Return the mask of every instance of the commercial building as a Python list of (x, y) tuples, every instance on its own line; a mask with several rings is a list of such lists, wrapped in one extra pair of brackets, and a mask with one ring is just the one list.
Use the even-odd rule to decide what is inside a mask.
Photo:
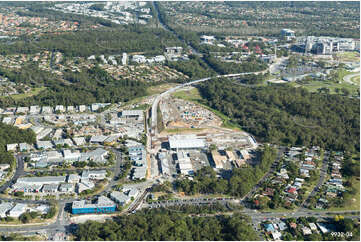
[(62, 153), (63, 151), (64, 160), (69, 161), (77, 161), (81, 156), (80, 152), (78, 151), (73, 152), (70, 150), (63, 150)]
[(165, 53), (166, 55), (177, 56), (181, 56), (182, 54), (183, 48), (181, 47), (167, 47), (166, 49), (166, 53)]
[(68, 177), (68, 183), (78, 183), (80, 180), (80, 176), (77, 174), (70, 174)]
[(352, 51), (356, 50), (356, 41), (353, 39), (349, 38), (327, 37), (322, 37), (308, 36), (306, 37), (302, 37), (298, 38), (297, 42), (299, 42), (295, 45), (300, 51), (304, 50), (305, 53), (312, 53), (320, 55), (330, 55), (336, 52), (341, 51)]
[(129, 202), (131, 201), (131, 197), (130, 197), (122, 192), (117, 191), (113, 191), (110, 195), (111, 198), (120, 205), (123, 206)]
[(90, 140), (90, 143), (103, 143), (108, 137), (103, 135), (99, 135), (97, 136), (92, 136)]
[(6, 149), (7, 147), (7, 151), (16, 151), (18, 146), (18, 144), (7, 144)]
[(137, 167), (133, 169), (133, 173), (132, 178), (136, 180), (140, 180), (145, 178), (146, 176), (147, 168), (145, 167)]
[(9, 212), (9, 216), (12, 217), (18, 218), (19, 216), (25, 212), (26, 212), (27, 206), (28, 205), (21, 203), (19, 203), (15, 205)]
[(81, 179), (81, 182), (79, 183), (77, 183), (77, 187), (78, 193), (80, 193), (85, 190), (89, 190), (95, 187), (94, 183), (88, 179), (86, 177), (85, 179)]
[(49, 141), (37, 141), (36, 145), (37, 149), (44, 149), (44, 150), (48, 149), (53, 148), (53, 144)]
[(45, 184), (42, 189), (42, 192), (45, 193), (56, 193), (58, 190), (58, 186), (59, 188), (58, 184)]
[(281, 32), (281, 37), (287, 40), (288, 41), (295, 38), (295, 31), (288, 29), (282, 29)]
[(116, 204), (108, 198), (104, 196), (100, 196), (97, 201), (96, 203), (86, 203), (88, 202), (84, 200), (78, 201), (74, 201), (72, 204), (72, 213), (75, 214), (99, 213), (110, 213), (115, 211), (116, 209)]
[(106, 178), (106, 170), (86, 170), (82, 172), (81, 180), (82, 179), (90, 179), (101, 180)]
[(4, 202), (0, 204), (0, 218), (3, 218), (7, 216), (7, 212), (13, 208), (13, 204), (8, 202)]
[(180, 173), (184, 175), (191, 175), (194, 173), (192, 164), (190, 159), (187, 154), (187, 153), (180, 151), (178, 153), (177, 151), (177, 156), (178, 166)]
[(126, 118), (136, 118), (138, 119), (143, 118), (143, 110), (123, 110), (121, 113), (121, 117)]
[(212, 150), (214, 151), (211, 151), (212, 158), (214, 162), (215, 168), (220, 169), (222, 169), (224, 166), (224, 162), (226, 162), (228, 160), (226, 156), (225, 155), (221, 155), (217, 150)]
[(19, 149), (21, 152), (25, 152), (31, 150), (33, 147), (30, 145), (26, 143), (20, 143), (19, 145)]
[(84, 137), (75, 137), (73, 138), (72, 138), (74, 143), (75, 143), (76, 146), (80, 146), (85, 144), (86, 142)]
[(197, 137), (198, 136), (192, 135), (172, 135), (174, 136), (169, 136), (169, 143), (170, 149), (174, 150), (181, 149), (203, 149), (206, 147), (205, 140)]
[(202, 44), (213, 44), (213, 42), (217, 39), (213, 36), (202, 35), (201, 37), (200, 35), (200, 39), (202, 42)]
[(27, 177), (19, 178), (15, 184), (13, 185), (21, 184), (36, 185), (53, 184), (57, 184), (64, 183), (66, 179), (66, 177), (64, 176), (45, 176), (43, 177)]
[(97, 148), (97, 149), (86, 153), (81, 156), (80, 160), (84, 161), (87, 160), (93, 160), (95, 162), (105, 162), (106, 160), (106, 156), (107, 156), (109, 152), (106, 150), (102, 148)]
[(63, 183), (65, 184), (61, 184), (59, 188), (59, 191), (65, 193), (70, 193), (74, 192), (74, 184), (68, 183)]

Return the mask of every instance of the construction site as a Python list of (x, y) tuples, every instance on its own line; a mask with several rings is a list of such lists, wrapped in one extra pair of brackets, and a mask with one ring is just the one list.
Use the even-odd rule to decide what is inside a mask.
[(223, 127), (223, 120), (209, 109), (197, 103), (171, 96), (166, 96), (159, 104), (160, 118), (164, 127), (160, 133), (152, 139), (152, 150), (155, 151), (153, 158), (157, 161), (160, 174), (167, 179), (172, 179), (181, 176), (191, 176), (198, 170), (206, 166), (211, 166), (218, 172), (222, 173), (222, 170), (229, 170), (246, 166), (251, 165), (257, 157), (253, 156), (254, 150), (258, 147), (255, 139), (247, 133), (237, 129), (232, 129)]

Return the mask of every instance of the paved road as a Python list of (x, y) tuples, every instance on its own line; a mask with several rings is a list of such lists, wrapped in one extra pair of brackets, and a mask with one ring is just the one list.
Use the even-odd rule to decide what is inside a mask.
[(320, 189), (323, 184), (327, 174), (328, 166), (328, 162), (329, 156), (326, 154), (324, 154), (324, 158), (322, 162), (322, 166), (320, 172), (320, 178), (317, 184), (309, 195), (300, 206), (299, 209), (300, 210), (308, 207), (308, 203), (311, 198), (316, 195), (316, 194)]
[(23, 161), (24, 155), (16, 155), (15, 157), (17, 161), (17, 165), (15, 173), (11, 179), (5, 183), (0, 187), (0, 193), (4, 192), (6, 189), (16, 182), (16, 181), (19, 177), (24, 175), (25, 174), (24, 169), (24, 159)]
[(350, 74), (343, 77), (343, 80), (348, 83), (354, 85), (358, 85), (355, 83), (351, 81), (353, 80), (351, 80), (353, 77), (360, 76), (360, 73), (356, 73), (354, 74)]

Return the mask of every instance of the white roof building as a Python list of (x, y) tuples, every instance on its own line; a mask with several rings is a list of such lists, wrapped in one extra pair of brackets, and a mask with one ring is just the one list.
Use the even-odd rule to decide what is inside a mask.
[(70, 174), (68, 177), (68, 183), (78, 183), (80, 179), (80, 176), (77, 174)]
[(303, 235), (308, 235), (312, 234), (312, 233), (311, 229), (307, 227), (303, 227), (302, 230)]
[(17, 204), (10, 210), (9, 215), (11, 217), (13, 217), (17, 218), (22, 214), (25, 212), (26, 212), (27, 206), (28, 205), (23, 203), (19, 203)]
[(33, 147), (30, 145), (26, 143), (20, 143), (19, 145), (19, 149), (21, 152), (26, 151), (28, 151), (32, 149)]
[(75, 151), (73, 152), (70, 150), (63, 150), (63, 152), (64, 160), (69, 161), (74, 161), (78, 160), (81, 156), (80, 152), (79, 151)]
[(47, 151), (46, 153), (47, 157), (47, 161), (58, 161), (62, 159), (63, 157), (63, 155), (58, 151)]
[(91, 143), (101, 143), (105, 141), (108, 137), (103, 135), (98, 135), (100, 136), (92, 136), (90, 140)]
[(2, 218), (6, 217), (6, 213), (13, 208), (13, 204), (8, 202), (4, 202), (0, 204), (0, 218)]
[(18, 144), (7, 144), (6, 148), (7, 146), (7, 151), (16, 151), (16, 150), (18, 146)]
[(78, 108), (79, 112), (85, 112), (87, 109), (88, 108), (84, 105), (79, 105)]
[(67, 112), (71, 112), (70, 113), (75, 111), (75, 110), (74, 106), (67, 106)]
[(80, 146), (85, 144), (86, 142), (84, 137), (75, 137), (73, 138), (73, 142), (74, 142), (76, 146)]
[(74, 190), (74, 184), (70, 183), (63, 183), (65, 184), (61, 184), (59, 188), (59, 191), (62, 192), (73, 192)]
[(37, 141), (36, 145), (37, 147), (37, 149), (45, 149), (43, 150), (53, 148), (53, 144), (49, 141)]
[(61, 139), (53, 141), (55, 145), (59, 145), (64, 146), (64, 145), (73, 146), (73, 141), (72, 143), (71, 139)]
[(86, 159), (84, 160), (90, 159), (96, 162), (104, 162), (106, 160), (106, 156), (107, 156), (109, 152), (106, 150), (102, 148), (96, 148), (98, 149), (85, 153), (87, 154), (83, 154), (83, 159)]
[(121, 113), (122, 117), (143, 117), (143, 110), (123, 110)]
[(53, 111), (52, 107), (47, 106), (43, 106), (45, 107), (42, 107), (42, 113), (45, 114), (49, 114), (53, 113)]
[(4, 117), (2, 121), (5, 125), (6, 124), (10, 125), (12, 122), (12, 118), (10, 117)]
[(135, 169), (134, 167), (133, 179), (144, 179), (146, 176), (147, 168), (145, 167), (136, 167)]
[(114, 201), (118, 203), (122, 206), (127, 203), (131, 201), (131, 198), (123, 193), (118, 191), (113, 191), (110, 195), (110, 196)]
[(9, 168), (10, 168), (10, 164), (0, 164), (0, 170), (3, 171)]
[(40, 111), (40, 107), (38, 106), (30, 106), (30, 108), (29, 113), (32, 114), (38, 114)]
[(101, 179), (105, 179), (107, 173), (106, 170), (84, 170), (82, 173), (81, 179), (95, 179), (99, 180)]
[(78, 185), (78, 193), (81, 193), (82, 191), (91, 189), (95, 187), (94, 183), (91, 181), (87, 179), (81, 179), (81, 182), (76, 184)]
[(169, 144), (171, 149), (202, 149), (206, 147), (205, 140), (203, 139), (197, 138), (196, 136), (186, 135), (172, 135), (174, 136), (169, 136)]
[(58, 190), (59, 185), (57, 184), (45, 184), (42, 189), (42, 192), (45, 193), (56, 193)]
[(41, 185), (46, 184), (59, 184), (65, 182), (66, 178), (65, 176), (46, 176), (42, 177), (23, 177), (18, 179), (16, 184), (20, 183), (31, 184), (37, 185), (37, 184)]
[(65, 109), (63, 105), (58, 105), (55, 107), (55, 111), (64, 112), (65, 112)]
[(18, 107), (16, 111), (16, 113), (24, 113), (24, 114), (29, 112), (29, 108), (27, 107)]
[(136, 188), (132, 188), (128, 191), (128, 195), (131, 199), (131, 197), (135, 198), (139, 193), (139, 190)]

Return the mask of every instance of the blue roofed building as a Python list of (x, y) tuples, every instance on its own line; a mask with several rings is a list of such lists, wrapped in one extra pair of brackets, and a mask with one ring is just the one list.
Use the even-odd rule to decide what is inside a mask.
[(274, 232), (275, 230), (275, 229), (272, 224), (266, 224), (264, 225), (267, 232)]
[(81, 214), (102, 213), (108, 213), (115, 212), (116, 208), (116, 204), (108, 198), (104, 196), (100, 196), (97, 201), (96, 203), (89, 203), (85, 200), (78, 201), (74, 201), (72, 204), (72, 214)]

